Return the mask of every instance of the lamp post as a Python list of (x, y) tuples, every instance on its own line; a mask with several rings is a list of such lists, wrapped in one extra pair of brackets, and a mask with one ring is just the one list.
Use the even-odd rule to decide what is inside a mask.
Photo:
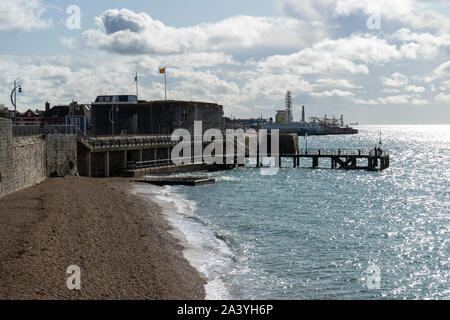
[(13, 104), (14, 108), (14, 126), (16, 123), (16, 115), (17, 111), (16, 100), (16, 93), (17, 89), (19, 89), (18, 92), (21, 93), (22, 93), (22, 90), (21, 85), (17, 85), (16, 80), (14, 82), (14, 88), (11, 93), (10, 100), (11, 98), (11, 103)]
[(119, 112), (119, 106), (114, 106), (114, 104), (113, 104), (109, 112), (109, 119), (111, 123), (112, 127), (112, 136), (114, 139), (115, 131), (115, 117), (114, 113), (117, 112)]

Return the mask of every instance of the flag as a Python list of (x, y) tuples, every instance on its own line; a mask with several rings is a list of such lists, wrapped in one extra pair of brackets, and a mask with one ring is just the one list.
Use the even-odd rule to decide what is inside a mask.
[(163, 68), (159, 68), (159, 73), (161, 74), (165, 74), (166, 72), (166, 68), (165, 67)]
[(138, 75), (136, 74), (135, 78), (135, 82), (138, 82)]

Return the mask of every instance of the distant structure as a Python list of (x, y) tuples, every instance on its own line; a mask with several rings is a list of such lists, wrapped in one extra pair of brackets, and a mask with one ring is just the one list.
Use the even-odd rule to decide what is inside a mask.
[(287, 91), (285, 100), (285, 104), (286, 114), (285, 123), (289, 123), (293, 122), (292, 103), (292, 95), (291, 91)]
[(13, 119), (14, 117), (14, 111), (10, 111), (4, 104), (0, 104), (0, 118)]
[(194, 121), (202, 121), (203, 132), (213, 128), (223, 130), (223, 106), (215, 103), (188, 101), (163, 100), (161, 101), (138, 101), (136, 96), (124, 95), (116, 96), (98, 96), (92, 104), (91, 111), (92, 115), (91, 119), (92, 135), (148, 135), (152, 134), (165, 135), (171, 135), (175, 129), (186, 129), (193, 135), (193, 129)]
[(288, 120), (287, 111), (285, 110), (278, 110), (276, 111), (275, 122), (278, 123), (285, 123), (286, 121), (287, 118)]
[(29, 108), (26, 112), (22, 113), (17, 112), (16, 119), (16, 124), (19, 125), (26, 125), (41, 126), (42, 124), (42, 114), (43, 112), (38, 110), (34, 111), (33, 111)]
[(269, 123), (270, 121), (261, 117), (261, 118), (239, 119), (224, 117), (224, 129), (241, 129), (245, 130), (252, 129), (258, 130), (262, 128), (262, 126)]
[(306, 107), (302, 106), (302, 117), (301, 122), (303, 123), (307, 122), (304, 120), (306, 119), (305, 114), (305, 108)]
[(270, 122), (270, 121), (261, 125), (261, 129), (274, 130), (279, 130), (280, 133), (296, 133), (302, 136), (307, 134), (312, 135), (347, 134), (354, 134), (358, 133), (358, 130), (345, 125), (343, 116), (342, 114), (338, 120), (335, 117), (329, 118), (325, 115), (323, 118), (311, 117), (308, 123), (306, 120), (305, 106), (302, 106), (302, 112), (300, 121), (296, 122), (293, 121), (292, 110), (292, 95), (290, 91), (287, 91), (285, 102), (285, 110), (276, 110), (275, 123)]
[(73, 101), (67, 105), (59, 105), (51, 107), (48, 101), (45, 104), (45, 110), (42, 115), (42, 122), (44, 126), (52, 126), (73, 125), (77, 127), (81, 132), (88, 133), (90, 126), (91, 111), (90, 110), (91, 106), (87, 104), (80, 104), (79, 105), (77, 101)]

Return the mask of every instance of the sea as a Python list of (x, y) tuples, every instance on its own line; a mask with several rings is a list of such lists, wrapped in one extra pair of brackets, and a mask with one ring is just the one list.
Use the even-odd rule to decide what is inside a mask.
[(136, 192), (157, 201), (163, 208), (166, 216), (185, 245), (184, 255), (208, 280), (206, 288), (207, 299), (450, 299), (450, 125), (385, 125), (381, 126), (358, 126), (359, 135), (312, 136), (299, 138), (300, 147), (331, 149), (372, 149), (379, 143), (381, 133), (382, 148), (390, 153), (390, 169), (380, 172), (332, 170), (328, 159), (321, 160), (317, 169), (311, 169), (311, 160), (302, 160), (300, 168), (292, 168), (292, 159), (285, 159), (276, 175), (263, 175), (258, 168), (246, 167), (225, 171), (200, 173), (216, 178), (216, 184), (195, 187), (136, 185)]

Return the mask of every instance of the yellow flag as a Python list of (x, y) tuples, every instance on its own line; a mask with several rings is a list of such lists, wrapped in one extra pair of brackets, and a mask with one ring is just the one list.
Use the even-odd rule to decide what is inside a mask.
[(160, 74), (165, 74), (166, 72), (166, 68), (160, 68), (159, 71)]

